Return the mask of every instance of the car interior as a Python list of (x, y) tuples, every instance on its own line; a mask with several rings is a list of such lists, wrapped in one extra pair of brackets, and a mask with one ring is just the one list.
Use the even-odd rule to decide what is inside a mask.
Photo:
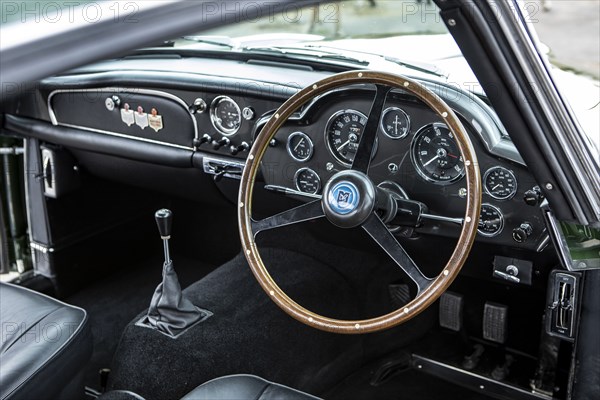
[[(110, 399), (591, 399), (598, 394), (597, 344), (598, 298), (582, 284), (598, 287), (598, 274), (566, 269), (552, 229), (556, 224), (552, 187), (540, 178), (546, 171), (531, 159), (521, 117), (507, 118), (511, 106), (499, 95), (470, 92), (444, 81), (436, 71), (381, 59), (382, 69), (334, 56), (308, 57), (274, 51), (226, 52), (203, 36), (196, 36), (200, 51), (163, 43), (47, 77), (2, 105), (2, 144), (13, 148), (12, 154), (4, 153), (3, 175), (11, 189), (2, 206), (12, 237), (22, 237), (23, 260), (18, 278), (0, 286), (2, 314), (2, 400), (35, 398)], [(475, 66), (477, 49), (451, 21), (460, 20), (443, 0), (437, 9), (476, 74), (496, 73), (485, 61)], [(22, 204), (24, 212), (5, 211)], [(589, 348), (590, 360), (579, 360)]]

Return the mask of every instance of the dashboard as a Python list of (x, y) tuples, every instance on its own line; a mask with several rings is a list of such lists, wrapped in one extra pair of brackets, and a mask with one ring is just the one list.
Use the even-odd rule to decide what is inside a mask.
[[(96, 146), (106, 143), (101, 152), (165, 165), (201, 169), (218, 187), (221, 181), (239, 179), (247, 152), (264, 125), (283, 102), (299, 89), (330, 74), (319, 71), (294, 71), (295, 83), (285, 83), (290, 70), (286, 67), (195, 58), (164, 64), (160, 61), (118, 60), (87, 67), (72, 74), (48, 79), (42, 82), (41, 96), (46, 106), (34, 112), (36, 118), (50, 122), (53, 128), (28, 125), (28, 134), (36, 133), (40, 139), (70, 147), (100, 152)], [(427, 234), (457, 238), (460, 219), (464, 215), (466, 188), (463, 162), (452, 134), (437, 115), (413, 96), (401, 90), (393, 90), (388, 96), (382, 114), (369, 174), (375, 184), (397, 196), (419, 201), (427, 206), (429, 218), (416, 230), (391, 227), (399, 235)], [(262, 160), (262, 181), (266, 189), (306, 201), (320, 196), (324, 183), (336, 172), (350, 167), (369, 113), (374, 92), (369, 86), (352, 86), (325, 93), (299, 109), (279, 130)], [(420, 80), (423, 84), (443, 98), (458, 114), (473, 141), (483, 179), (482, 207), (477, 240), (498, 245), (540, 251), (548, 244), (548, 235), (538, 206), (542, 198), (534, 180), (491, 109), (483, 100), (437, 81)], [(6, 126), (25, 131), (23, 116), (9, 115)], [(211, 65), (220, 67), (218, 73), (193, 73), (210, 70)]]

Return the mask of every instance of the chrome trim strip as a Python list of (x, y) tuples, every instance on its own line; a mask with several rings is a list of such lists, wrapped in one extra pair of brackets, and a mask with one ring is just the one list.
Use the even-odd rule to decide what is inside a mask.
[[(492, 388), (496, 388), (503, 393), (512, 392), (511, 398), (516, 399), (529, 399), (552, 400), (552, 397), (541, 393), (527, 390), (499, 381), (458, 368), (448, 364), (430, 359), (416, 354), (412, 354), (412, 364), (417, 370), (433, 374), (439, 377), (436, 373), (442, 370), (453, 375), (458, 379), (463, 378), (479, 384), (479, 386), (467, 385), (477, 392), (479, 390), (492, 393), (496, 392)], [(450, 376), (443, 376), (440, 378), (449, 381)]]
[(32, 241), (29, 242), (31, 249), (39, 251), (45, 254), (49, 253), (53, 253), (55, 249), (53, 247), (49, 247), (45, 245)]
[(67, 124), (63, 123), (59, 123), (55, 126), (60, 126), (88, 131), (118, 137), (149, 143), (171, 147), (187, 150), (193, 150), (193, 148), (180, 145), (163, 142), (151, 139), (135, 137), (110, 131), (106, 131), (93, 128), (83, 127), (76, 125)]
[[(489, 4), (492, 9), (500, 11), (494, 15), (507, 16), (507, 18), (496, 18), (498, 25), (503, 32), (529, 82), (535, 82), (541, 86), (534, 94), (544, 113), (553, 132), (558, 132), (553, 137), (557, 139), (565, 154), (573, 166), (576, 178), (583, 190), (597, 220), (600, 220), (600, 176), (593, 166), (598, 167), (583, 144), (580, 129), (565, 104), (555, 85), (547, 63), (539, 53), (523, 21), (526, 17), (516, 1), (511, 3), (489, 0)], [(553, 171), (562, 182), (558, 182), (580, 223), (584, 224), (589, 223), (580, 205), (581, 199), (576, 198), (575, 194), (571, 189), (572, 184), (568, 182), (559, 165), (553, 165)], [(545, 92), (547, 96), (540, 94)]]
[(173, 147), (185, 149), (193, 150), (193, 147), (173, 144), (114, 132), (101, 130), (97, 129), (58, 122), (51, 103), (52, 98), (57, 94), (64, 93), (97, 93), (104, 92), (127, 93), (152, 95), (165, 98), (175, 102), (184, 108), (191, 119), (194, 129), (194, 138), (198, 139), (198, 125), (194, 115), (190, 113), (188, 105), (180, 98), (167, 92), (149, 89), (132, 88), (104, 87), (106, 88), (82, 89), (61, 89), (52, 91), (48, 96), (47, 105), (51, 123), (56, 126), (63, 126), (115, 136)]
[[(28, 225), (27, 234), (30, 243), (34, 243), (33, 239), (32, 226), (32, 221), (30, 204), (31, 202), (29, 192), (29, 175), (34, 172), (29, 170), (28, 161), (29, 156), (28, 153), (28, 146), (30, 138), (25, 137), (23, 140), (24, 153), (24, 186), (26, 211), (27, 227)], [(32, 259), (32, 265), (34, 272), (36, 269), (37, 260), (36, 257), (36, 253), (31, 245), (29, 248)]]

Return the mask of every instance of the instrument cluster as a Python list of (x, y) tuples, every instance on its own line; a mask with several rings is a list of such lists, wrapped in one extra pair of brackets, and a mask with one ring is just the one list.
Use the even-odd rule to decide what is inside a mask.
[[(376, 184), (399, 186), (405, 195), (423, 202), (438, 214), (457, 218), (464, 210), (466, 193), (465, 166), (454, 135), (436, 114), (421, 104), (388, 100), (381, 116), (369, 174)], [(323, 187), (329, 178), (338, 171), (351, 167), (367, 122), (370, 101), (353, 100), (334, 105), (317, 107), (303, 119), (287, 122), (276, 136), (278, 142), (284, 144), (286, 152), (265, 161), (273, 165), (284, 165), (282, 174), (273, 173), (266, 183), (273, 187), (278, 187), (281, 192), (295, 191), (299, 196), (313, 197), (320, 195)], [(510, 232), (505, 229), (514, 223), (513, 205), (520, 199), (515, 199), (519, 183), (511, 164), (485, 153), (473, 128), (467, 127), (476, 148), (482, 175), (483, 198), (478, 231), (480, 238), (487, 239), (500, 236), (506, 240), (511, 238)]]

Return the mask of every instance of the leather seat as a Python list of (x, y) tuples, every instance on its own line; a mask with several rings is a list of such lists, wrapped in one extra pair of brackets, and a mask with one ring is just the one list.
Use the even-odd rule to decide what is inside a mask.
[(281, 399), (292, 400), (314, 400), (319, 398), (279, 384), (273, 383), (253, 375), (229, 375), (231, 376), (220, 377), (207, 382), (201, 385), (185, 396), (180, 400), (245, 400), (249, 399), (262, 400), (277, 400)]
[[(191, 392), (184, 396), (181, 400), (279, 400), (283, 399), (288, 400), (319, 400), (318, 398), (283, 385), (273, 383), (253, 375), (230, 375), (211, 380), (199, 386)], [(145, 400), (140, 396), (132, 392), (116, 390), (104, 394), (97, 399), (99, 400)]]
[(78, 399), (83, 397), (84, 390), (82, 382), (83, 368), (90, 358), (92, 350), (92, 340), (86, 312), (82, 309), (68, 305), (50, 297), (19, 286), (4, 283), (0, 283), (0, 317), (1, 329), (0, 354), (0, 400), (37, 399)]

